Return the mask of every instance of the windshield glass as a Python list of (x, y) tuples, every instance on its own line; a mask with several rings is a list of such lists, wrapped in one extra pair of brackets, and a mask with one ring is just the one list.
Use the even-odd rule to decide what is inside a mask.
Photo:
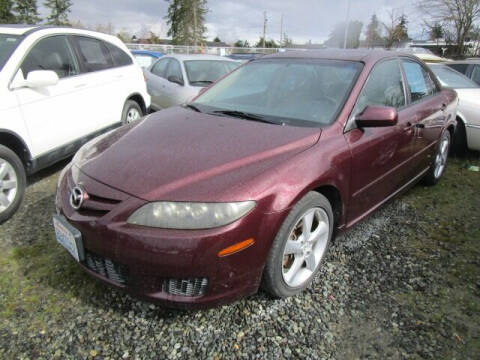
[(3, 67), (13, 52), (20, 42), (21, 37), (17, 35), (1, 34), (0, 35), (0, 72), (3, 68)]
[(234, 111), (262, 117), (265, 120), (299, 126), (323, 126), (331, 124), (335, 119), (342, 107), (362, 67), (362, 63), (350, 61), (292, 59), (281, 59), (279, 60), (260, 60), (249, 63), (235, 71), (196, 99), (193, 104), (202, 111), (213, 113), (221, 111)]
[(431, 65), (430, 67), (442, 85), (454, 88), (474, 88), (479, 86), (468, 78), (454, 70), (446, 66), (440, 65)]
[(231, 61), (213, 60), (189, 60), (184, 62), (186, 72), (190, 84), (194, 86), (206, 86), (214, 82), (223, 76), (236, 68), (239, 64), (235, 62)]

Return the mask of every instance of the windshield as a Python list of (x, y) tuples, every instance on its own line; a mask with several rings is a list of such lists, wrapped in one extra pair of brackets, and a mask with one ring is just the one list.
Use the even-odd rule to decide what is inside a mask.
[(13, 52), (20, 42), (21, 37), (17, 35), (1, 34), (0, 35), (0, 72), (3, 68), (3, 67)]
[(186, 73), (190, 84), (194, 86), (200, 86), (204, 87), (214, 82), (223, 76), (236, 68), (239, 64), (232, 61), (212, 60), (189, 60), (184, 62)]
[(446, 66), (440, 65), (430, 65), (431, 69), (438, 79), (442, 85), (454, 88), (475, 88), (479, 86), (468, 78), (454, 70)]
[(362, 63), (350, 61), (322, 60), (289, 59), (279, 60), (258, 60), (242, 66), (196, 99), (193, 105), (202, 111), (211, 113), (228, 112), (232, 111), (246, 113), (274, 122), (300, 126), (324, 126), (332, 123), (341, 109), (362, 67)]

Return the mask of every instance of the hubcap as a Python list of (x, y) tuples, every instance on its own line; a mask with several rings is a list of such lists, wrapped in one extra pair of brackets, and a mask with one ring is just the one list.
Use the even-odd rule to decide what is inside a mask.
[(134, 108), (130, 108), (127, 113), (127, 120), (126, 118), (127, 123), (130, 123), (134, 121), (139, 119), (140, 118), (140, 114), (138, 110)]
[(445, 168), (447, 162), (449, 145), (449, 139), (447, 135), (443, 136), (441, 141), (440, 146), (435, 159), (435, 167), (434, 176), (438, 179), (442, 174)]
[(307, 211), (296, 223), (291, 232), (286, 243), (283, 254), (282, 273), (284, 281), (291, 287), (298, 287), (303, 285), (307, 282), (318, 267), (324, 255), (327, 246), (329, 234), (329, 221), (327, 213), (322, 208), (312, 208)]
[(1, 158), (0, 159), (0, 213), (6, 210), (13, 202), (16, 196), (17, 192), (17, 176), (15, 171), (11, 164), (7, 161)]

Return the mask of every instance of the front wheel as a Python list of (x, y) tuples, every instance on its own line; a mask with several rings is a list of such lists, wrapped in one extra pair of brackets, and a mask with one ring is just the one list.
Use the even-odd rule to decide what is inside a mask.
[(128, 124), (140, 119), (143, 115), (143, 111), (142, 110), (138, 103), (132, 100), (127, 100), (124, 106), (122, 113), (122, 124)]
[(281, 298), (296, 295), (306, 288), (312, 282), (314, 275), (318, 272), (321, 263), (328, 249), (333, 230), (333, 213), (329, 201), (321, 194), (314, 192), (310, 192), (301, 199), (293, 208), (280, 228), (270, 250), (265, 267), (262, 282), (262, 288), (274, 297)]
[(16, 212), (22, 201), (24, 194), (26, 183), (25, 169), (21, 161), (17, 155), (7, 147), (0, 145), (0, 224), (7, 220)]
[(430, 186), (435, 185), (439, 180), (443, 174), (445, 170), (447, 163), (450, 146), (451, 140), (450, 132), (447, 130), (445, 130), (442, 135), (437, 147), (437, 150), (435, 154), (431, 165), (428, 171), (423, 180), (424, 184)]

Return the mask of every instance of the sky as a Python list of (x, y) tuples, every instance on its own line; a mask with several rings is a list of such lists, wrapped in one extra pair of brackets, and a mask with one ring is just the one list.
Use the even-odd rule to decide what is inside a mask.
[[(283, 32), (296, 43), (302, 44), (308, 41), (320, 43), (327, 39), (330, 32), (336, 23), (345, 21), (348, 0), (208, 0), (209, 11), (206, 17), (207, 39), (211, 40), (217, 36), (223, 41), (231, 43), (237, 40), (247, 40), (251, 43), (256, 42), (263, 32), (263, 12), (267, 10), (267, 39), (280, 40), (281, 19), (283, 14)], [(84, 24), (92, 26), (110, 23), (114, 25), (116, 32), (125, 31), (139, 36), (151, 30), (164, 39), (168, 30), (165, 17), (169, 3), (165, 0), (72, 0), (73, 6), (69, 17), (71, 21), (80, 21)], [(422, 20), (415, 8), (415, 0), (351, 0), (350, 19), (363, 21), (365, 27), (374, 12), (381, 20), (388, 22), (389, 12), (393, 11), (398, 14), (405, 13), (409, 21), (409, 35), (414, 38), (422, 38)], [(40, 5), (40, 14), (46, 16), (46, 9)]]

